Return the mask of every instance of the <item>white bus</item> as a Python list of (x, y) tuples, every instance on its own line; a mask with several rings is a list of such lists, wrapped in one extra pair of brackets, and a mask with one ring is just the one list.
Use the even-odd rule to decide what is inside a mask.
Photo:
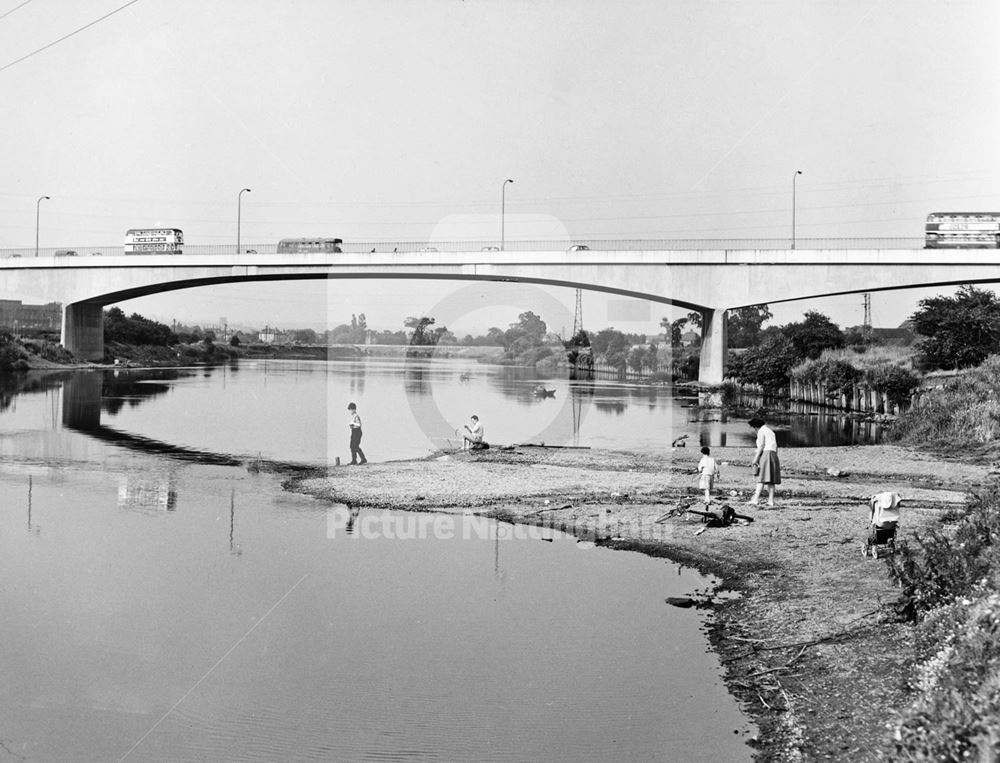
[(925, 231), (925, 248), (1000, 248), (1000, 212), (945, 212), (928, 214)]
[(124, 248), (125, 254), (180, 254), (184, 243), (183, 232), (179, 229), (169, 228), (156, 228), (152, 229), (131, 229), (126, 232)]
[(284, 239), (280, 240), (277, 246), (277, 253), (303, 253), (314, 252), (337, 253), (341, 252), (342, 239), (327, 237), (325, 238), (304, 238)]

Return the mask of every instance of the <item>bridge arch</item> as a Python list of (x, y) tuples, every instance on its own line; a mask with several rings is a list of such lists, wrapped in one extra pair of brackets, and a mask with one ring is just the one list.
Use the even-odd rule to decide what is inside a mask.
[(100, 293), (63, 306), (62, 344), (78, 357), (90, 360), (104, 359), (103, 309), (110, 304), (166, 292), (234, 283), (260, 283), (280, 281), (379, 280), (391, 279), (469, 282), (518, 283), (583, 290), (639, 299), (709, 315), (714, 312), (711, 308), (669, 295), (654, 294), (606, 285), (559, 278), (465, 274), (387, 273), (347, 273), (246, 274), (184, 279), (155, 284), (151, 283)]

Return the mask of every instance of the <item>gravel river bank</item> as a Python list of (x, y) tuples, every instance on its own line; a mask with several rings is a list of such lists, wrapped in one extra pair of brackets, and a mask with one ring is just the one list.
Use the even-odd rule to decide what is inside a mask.
[(887, 604), (897, 597), (884, 562), (860, 554), (868, 528), (868, 496), (888, 489), (904, 497), (899, 537), (905, 539), (963, 501), (967, 492), (988, 480), (989, 466), (940, 459), (897, 446), (786, 449), (781, 453), (783, 478), (774, 510), (744, 505), (753, 486), (749, 448), (713, 448), (722, 468), (713, 509), (725, 503), (754, 520), (725, 527), (706, 527), (688, 508), (702, 510), (694, 469), (700, 455), (695, 447), (654, 454), (518, 446), (485, 451), (438, 454), (427, 459), (335, 468), (324, 475), (290, 480), (285, 487), (357, 509), (372, 507), (441, 512), (471, 512), (514, 522), (547, 525), (611, 546), (669, 557), (721, 579), (720, 588), (741, 592), (739, 597), (706, 595), (695, 604), (713, 609), (711, 639), (725, 669), (727, 684), (761, 729), (755, 756), (760, 761), (879, 760), (891, 749), (892, 708), (904, 703), (909, 657), (908, 625), (893, 622)]

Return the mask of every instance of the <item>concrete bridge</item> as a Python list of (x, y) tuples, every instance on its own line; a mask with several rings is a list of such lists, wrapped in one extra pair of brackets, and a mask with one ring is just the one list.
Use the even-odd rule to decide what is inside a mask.
[(63, 302), (62, 344), (80, 358), (98, 360), (104, 356), (102, 308), (116, 302), (167, 291), (229, 283), (317, 279), (367, 279), (390, 278), (533, 283), (578, 288), (638, 298), (700, 312), (704, 315), (700, 380), (711, 385), (722, 381), (726, 347), (725, 314), (728, 309), (845, 294), (907, 288), (1000, 281), (1000, 250), (808, 250), (602, 251), (507, 251), (370, 253), (125, 255), (94, 257), (65, 257), (9, 258), (0, 260), (0, 297)]

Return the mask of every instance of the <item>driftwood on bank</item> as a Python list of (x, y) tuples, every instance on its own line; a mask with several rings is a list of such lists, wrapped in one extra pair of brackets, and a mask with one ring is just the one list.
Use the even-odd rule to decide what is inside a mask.
[(557, 445), (551, 445), (543, 443), (519, 443), (512, 447), (525, 447), (557, 449), (566, 449), (589, 450), (590, 446)]
[(573, 508), (573, 503), (568, 503), (558, 506), (547, 506), (531, 512), (526, 513), (525, 516), (536, 516), (548, 511), (554, 511)]

